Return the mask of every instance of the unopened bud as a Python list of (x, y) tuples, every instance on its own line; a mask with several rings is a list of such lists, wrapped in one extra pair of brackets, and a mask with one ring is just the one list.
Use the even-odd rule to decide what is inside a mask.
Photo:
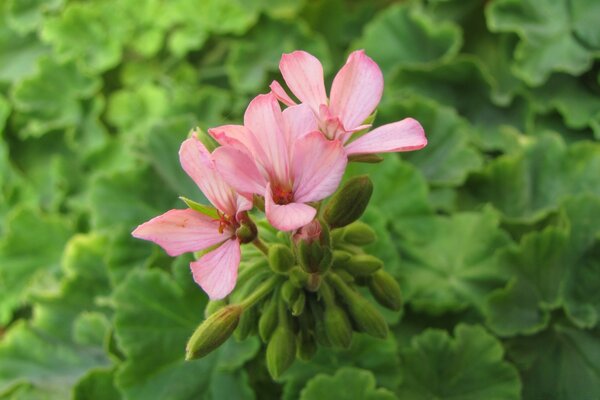
[(286, 273), (293, 267), (295, 262), (295, 258), (290, 248), (287, 246), (280, 244), (274, 244), (269, 247), (268, 257), (270, 266), (272, 270), (278, 273)]
[(336, 305), (333, 305), (325, 307), (324, 317), (325, 329), (330, 342), (335, 347), (348, 348), (352, 341), (352, 326), (345, 311), (340, 307)]
[(359, 246), (364, 246), (373, 243), (377, 239), (375, 231), (368, 225), (360, 221), (356, 221), (348, 226), (343, 230), (343, 240), (348, 243)]
[(373, 190), (373, 186), (371, 180), (365, 175), (350, 178), (333, 197), (327, 205), (324, 214), (324, 218), (331, 228), (338, 228), (346, 226), (360, 218), (367, 206)]
[(291, 305), (298, 295), (301, 290), (296, 287), (288, 280), (288, 281), (284, 282), (281, 288), (281, 297), (286, 304)]
[(199, 127), (196, 127), (189, 132), (189, 136), (194, 137), (200, 141), (206, 147), (208, 151), (212, 153), (218, 146), (218, 144), (212, 137)]
[(256, 226), (253, 221), (248, 218), (244, 218), (240, 225), (236, 231), (236, 236), (242, 244), (250, 243), (256, 239), (258, 231)]
[(306, 286), (307, 283), (309, 278), (309, 274), (304, 271), (300, 268), (300, 267), (296, 266), (289, 271), (288, 277), (289, 275), (289, 280), (291, 284), (298, 288), (302, 288)]
[(332, 250), (330, 244), (330, 234), (326, 224), (322, 224), (316, 220), (308, 225), (300, 229), (298, 234), (294, 235), (294, 241), (296, 245), (298, 260), (301, 267), (308, 273), (324, 273), (330, 268), (332, 260)]
[(333, 253), (333, 268), (342, 268), (343, 265), (351, 258), (352, 254), (348, 252), (341, 250), (334, 250)]
[(313, 335), (306, 331), (301, 331), (297, 337), (297, 357), (304, 361), (308, 361), (313, 358), (317, 351), (317, 345)]
[(237, 326), (243, 311), (242, 307), (238, 305), (229, 305), (217, 311), (200, 324), (189, 340), (186, 347), (186, 360), (190, 360), (203, 357), (223, 344), (231, 335)]
[(298, 295), (295, 299), (291, 304), (291, 309), (292, 315), (297, 317), (303, 313), (305, 306), (306, 296), (303, 290), (300, 290)]
[(259, 315), (257, 307), (253, 307), (246, 310), (240, 318), (238, 326), (235, 331), (235, 335), (236, 339), (240, 341), (244, 340), (255, 333), (256, 331), (259, 318)]
[(359, 330), (377, 338), (385, 338), (388, 333), (388, 326), (385, 320), (381, 314), (369, 301), (353, 290), (344, 282), (338, 277), (334, 275), (329, 275), (330, 282), (344, 302), (350, 316), (358, 329)]
[(374, 273), (369, 281), (369, 290), (378, 303), (385, 307), (394, 311), (399, 311), (402, 307), (402, 298), (400, 285), (393, 276), (383, 270), (380, 270)]
[(343, 264), (343, 268), (347, 271), (352, 275), (356, 277), (366, 277), (370, 276), (374, 273), (379, 270), (383, 267), (383, 261), (376, 257), (366, 254), (361, 254), (357, 255), (353, 255), (347, 262)]
[(308, 306), (309, 304), (309, 311), (311, 315), (314, 322), (314, 329), (313, 334), (316, 341), (319, 345), (326, 347), (330, 347), (331, 343), (327, 335), (324, 320), (324, 311), (321, 304), (314, 299), (314, 297), (309, 297)]
[(291, 366), (295, 359), (296, 353), (296, 338), (290, 323), (285, 304), (279, 301), (278, 308), (278, 325), (271, 337), (267, 346), (266, 357), (267, 368), (272, 378), (276, 379)]
[(277, 325), (278, 317), (278, 303), (277, 305), (278, 296), (276, 295), (269, 300), (267, 300), (262, 310), (262, 313), (259, 319), (258, 328), (259, 335), (264, 342), (267, 342), (275, 329)]

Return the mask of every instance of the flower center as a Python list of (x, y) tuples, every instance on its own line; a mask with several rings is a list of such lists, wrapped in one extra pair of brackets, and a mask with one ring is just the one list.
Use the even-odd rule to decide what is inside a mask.
[(274, 203), (280, 205), (285, 205), (291, 203), (293, 200), (293, 194), (291, 190), (282, 188), (280, 187), (274, 187), (272, 190), (272, 194)]
[(226, 214), (222, 213), (218, 210), (217, 209), (217, 213), (219, 217), (219, 226), (218, 230), (220, 234), (223, 234), (224, 230), (228, 227), (233, 227), (234, 224), (233, 217), (231, 217)]

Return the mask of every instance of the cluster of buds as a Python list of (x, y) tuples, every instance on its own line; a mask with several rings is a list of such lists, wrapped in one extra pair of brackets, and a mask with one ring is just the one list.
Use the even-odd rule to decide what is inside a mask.
[[(369, 291), (373, 299), (386, 308), (398, 311), (401, 307), (400, 288), (396, 280), (383, 270), (383, 261), (365, 252), (364, 247), (376, 240), (376, 232), (359, 220), (368, 204), (374, 187), (367, 176), (352, 177), (339, 187), (348, 162), (376, 162), (381, 160), (377, 153), (418, 150), (427, 144), (421, 125), (411, 117), (369, 131), (383, 90), (383, 78), (379, 67), (361, 51), (353, 52), (333, 81), (330, 97), (326, 96), (321, 63), (307, 52), (297, 51), (283, 56), (279, 67), (287, 84), (300, 103), (294, 102), (278, 82), (271, 83), (271, 93), (259, 95), (251, 101), (244, 116), (244, 125), (225, 125), (208, 130), (209, 136), (196, 132), (182, 144), (179, 155), (182, 166), (213, 206), (207, 206), (182, 197), (188, 208), (171, 210), (137, 227), (133, 233), (135, 237), (155, 242), (173, 256), (192, 251), (197, 257), (190, 265), (193, 278), (211, 299), (205, 311), (206, 318), (193, 334), (187, 345), (186, 359), (203, 357), (221, 345), (234, 333), (240, 340), (257, 333), (267, 345), (267, 367), (273, 378), (278, 378), (298, 357), (307, 360), (314, 356), (318, 345), (346, 349), (351, 343), (354, 331), (380, 338), (386, 337), (388, 329), (386, 322), (371, 300), (362, 295)], [(246, 259), (242, 261), (242, 245), (252, 244), (263, 253), (244, 253)]]

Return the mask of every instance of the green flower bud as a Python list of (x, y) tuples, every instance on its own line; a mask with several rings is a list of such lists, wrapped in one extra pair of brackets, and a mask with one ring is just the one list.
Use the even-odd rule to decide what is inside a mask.
[(272, 378), (277, 379), (291, 366), (295, 359), (296, 351), (296, 338), (291, 326), (285, 305), (280, 301), (278, 307), (279, 323), (272, 335), (267, 346), (266, 357), (267, 368)]
[(373, 243), (377, 239), (375, 231), (371, 227), (365, 223), (357, 221), (344, 228), (343, 233), (343, 240), (348, 243), (359, 246), (364, 246)]
[(291, 311), (293, 316), (298, 316), (302, 314), (304, 310), (305, 306), (306, 296), (303, 290), (299, 290), (299, 294), (296, 298), (291, 304)]
[(355, 283), (355, 277), (345, 270), (343, 269), (338, 269), (337, 271), (336, 269), (336, 274), (345, 282), (349, 284), (351, 284)]
[(258, 322), (258, 329), (259, 335), (264, 342), (267, 342), (275, 329), (277, 325), (278, 317), (278, 292), (276, 292), (271, 299), (266, 301), (263, 307), (261, 315)]
[(235, 332), (235, 336), (237, 340), (241, 341), (256, 333), (256, 329), (259, 319), (259, 315), (257, 307), (251, 307), (244, 312), (240, 318), (238, 326)]
[(372, 275), (368, 285), (371, 293), (378, 303), (385, 307), (394, 311), (399, 311), (402, 307), (402, 298), (400, 285), (393, 276), (383, 270), (380, 270)]
[(286, 273), (294, 266), (295, 262), (295, 258), (290, 248), (284, 245), (280, 244), (274, 244), (269, 247), (268, 257), (269, 261), (270, 268), (277, 273)]
[(349, 261), (352, 255), (352, 254), (346, 251), (340, 250), (334, 250), (333, 253), (333, 260), (332, 264), (333, 268), (342, 268), (343, 265)]
[(212, 137), (199, 127), (196, 127), (189, 132), (188, 137), (195, 137), (202, 142), (209, 152), (213, 151), (218, 147), (218, 143)]
[(295, 265), (289, 272), (289, 280), (291, 284), (298, 288), (304, 288), (306, 285), (309, 279), (309, 274), (308, 274), (299, 267)]
[(315, 339), (311, 334), (307, 332), (301, 331), (297, 337), (297, 357), (304, 361), (309, 361), (313, 358), (317, 351), (317, 345)]
[(326, 224), (321, 224), (319, 221), (315, 220), (306, 226), (301, 228), (299, 232), (295, 234), (293, 239), (296, 244), (297, 256), (300, 265), (307, 273), (323, 273), (327, 271), (331, 265), (332, 259), (332, 250), (330, 244), (330, 234)]
[(359, 330), (377, 338), (385, 338), (388, 333), (388, 326), (384, 318), (372, 304), (358, 293), (350, 288), (342, 279), (333, 274), (328, 276), (330, 282), (345, 304), (349, 314), (358, 329)]
[(308, 274), (308, 279), (305, 287), (308, 291), (313, 292), (317, 292), (322, 282), (322, 277), (320, 274), (316, 273), (310, 273), (312, 274)]
[(295, 299), (296, 299), (299, 294), (300, 290), (296, 287), (288, 280), (289, 281), (284, 282), (281, 288), (281, 297), (284, 301), (286, 304), (291, 305)]
[(331, 228), (341, 228), (357, 220), (362, 215), (368, 204), (373, 190), (373, 186), (371, 180), (365, 175), (350, 178), (328, 203), (324, 213), (324, 218)]
[(325, 330), (330, 343), (335, 347), (347, 348), (350, 346), (352, 339), (352, 327), (348, 316), (344, 310), (336, 304), (333, 292), (329, 285), (324, 283), (319, 291), (322, 296), (325, 306), (323, 317)]
[(331, 347), (331, 343), (327, 335), (327, 334), (324, 322), (324, 311), (321, 304), (312, 296), (309, 296), (308, 300), (309, 312), (302, 315), (308, 314), (312, 317), (312, 321), (314, 321), (313, 334), (316, 341), (319, 345), (326, 347)]
[(205, 318), (207, 318), (214, 313), (227, 305), (227, 301), (223, 299), (219, 300), (212, 300), (207, 303), (204, 314), (205, 314)]
[(242, 245), (243, 244), (250, 243), (256, 239), (258, 231), (256, 225), (247, 217), (236, 230), (236, 236)]
[(358, 255), (353, 255), (347, 262), (343, 264), (343, 268), (347, 271), (352, 275), (356, 277), (366, 277), (370, 276), (374, 273), (379, 270), (383, 267), (383, 261), (373, 256), (366, 254), (362, 254)]
[(217, 311), (200, 324), (189, 340), (186, 347), (186, 360), (190, 360), (203, 357), (223, 344), (231, 335), (237, 326), (243, 311), (242, 307), (238, 305), (229, 305)]

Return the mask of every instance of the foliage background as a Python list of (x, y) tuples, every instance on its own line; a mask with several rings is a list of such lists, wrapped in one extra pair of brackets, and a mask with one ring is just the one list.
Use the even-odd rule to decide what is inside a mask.
[[(96, 0), (4, 0), (0, 5), (0, 219), (0, 399), (340, 399), (557, 399), (600, 399), (600, 195), (600, 3), (587, 0), (428, 0), (407, 2), (332, 0)], [(329, 80), (354, 48), (363, 48), (380, 64), (387, 82), (376, 125), (413, 115), (424, 124), (431, 144), (419, 153), (388, 156), (383, 164), (352, 166), (352, 173), (368, 171), (377, 187), (366, 220), (380, 231), (379, 242), (372, 249), (401, 283), (407, 304), (401, 317), (388, 313), (393, 333), (386, 342), (357, 336), (349, 351), (321, 350), (312, 363), (298, 362), (276, 383), (266, 375), (259, 341), (231, 342), (204, 360), (183, 362), (184, 343), (203, 316), (205, 297), (192, 282), (185, 257), (170, 259), (156, 246), (130, 238), (130, 231), (138, 224), (172, 207), (183, 207), (178, 194), (199, 200), (201, 195), (177, 164), (177, 148), (190, 129), (238, 121), (252, 95), (266, 91), (282, 53), (304, 48), (322, 59)]]

